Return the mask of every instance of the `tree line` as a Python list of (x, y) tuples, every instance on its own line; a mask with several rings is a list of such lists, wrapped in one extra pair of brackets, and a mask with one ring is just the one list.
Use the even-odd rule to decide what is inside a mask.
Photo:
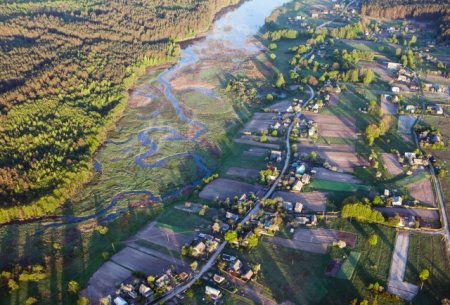
[(366, 0), (362, 5), (361, 11), (362, 15), (365, 15), (378, 18), (401, 19), (408, 18), (415, 18), (427, 20), (438, 20), (439, 24), (440, 32), (442, 39), (446, 40), (450, 38), (450, 6), (448, 1), (444, 0)]
[(175, 61), (179, 54), (179, 42), (207, 29), (218, 11), (229, 5), (236, 4), (239, 0), (214, 0), (210, 1), (190, 0), (101, 0), (44, 2), (36, 0), (24, 1), (3, 1), (0, 5), (0, 108), (0, 200), (0, 223), (39, 217), (53, 212), (82, 185), (92, 178), (92, 155), (106, 138), (107, 131), (113, 127), (126, 105), (127, 90), (141, 73), (150, 65)]

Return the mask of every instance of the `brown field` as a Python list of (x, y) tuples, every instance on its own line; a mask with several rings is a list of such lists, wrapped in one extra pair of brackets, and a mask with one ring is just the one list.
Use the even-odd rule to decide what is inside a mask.
[(182, 247), (184, 245), (192, 240), (194, 234), (185, 233), (177, 233), (170, 229), (162, 227), (158, 227), (156, 222), (151, 222), (139, 231), (135, 236), (138, 239), (144, 240), (164, 247), (172, 250), (179, 251)]
[(314, 121), (318, 123), (318, 132), (319, 136), (325, 137), (338, 138), (353, 139), (357, 139), (355, 121), (344, 118), (338, 117), (333, 115), (323, 114), (318, 114), (308, 113), (304, 115), (306, 119)]
[(340, 182), (349, 183), (359, 184), (363, 182), (354, 176), (349, 174), (348, 174), (331, 171), (324, 168), (312, 168), (318, 173), (314, 174), (314, 178), (323, 180), (327, 180)]
[(282, 200), (288, 201), (293, 203), (300, 202), (304, 205), (304, 209), (316, 212), (325, 211), (326, 209), (327, 196), (326, 193), (320, 192), (315, 192), (295, 193), (278, 191), (274, 193), (273, 197), (280, 197), (284, 199)]
[(302, 144), (298, 144), (297, 147), (299, 153), (305, 153), (309, 154), (313, 151), (316, 152), (318, 157), (323, 159), (331, 165), (336, 167), (340, 170), (347, 172), (354, 172), (354, 167), (368, 165), (368, 163), (360, 158), (356, 155), (354, 147), (349, 145), (320, 145)]
[(341, 240), (346, 242), (347, 246), (353, 248), (356, 246), (357, 239), (357, 235), (351, 233), (340, 231), (325, 229), (306, 229), (300, 228), (295, 231), (293, 238), (294, 240), (307, 243), (315, 243), (331, 245), (336, 242)]
[(270, 125), (275, 123), (274, 117), (274, 113), (255, 113), (251, 120), (244, 126), (243, 131), (246, 132), (256, 133), (258, 134), (262, 132), (263, 130), (267, 130), (269, 126)]
[(227, 170), (226, 175), (239, 177), (248, 178), (258, 178), (259, 176), (259, 171), (255, 169), (242, 168), (236, 167), (232, 167)]
[(400, 174), (403, 172), (403, 168), (399, 162), (397, 156), (398, 155), (393, 154), (383, 153), (382, 156), (383, 162), (389, 173), (390, 174), (395, 176)]
[(263, 187), (259, 185), (255, 185), (228, 179), (220, 178), (215, 180), (209, 184), (200, 192), (199, 197), (203, 199), (212, 200), (218, 199), (223, 200), (227, 198), (234, 198), (235, 196), (239, 196), (243, 194), (253, 192), (258, 196)]
[(429, 205), (433, 207), (436, 207), (436, 202), (433, 189), (432, 183), (430, 178), (426, 178), (411, 184), (407, 186), (407, 190), (409, 191), (411, 197), (425, 204)]

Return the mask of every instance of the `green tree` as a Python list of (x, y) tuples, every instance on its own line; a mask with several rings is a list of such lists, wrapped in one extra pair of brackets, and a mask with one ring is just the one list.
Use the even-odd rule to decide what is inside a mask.
[(77, 302), (77, 305), (89, 305), (90, 303), (88, 298), (84, 297), (80, 297)]
[(421, 271), (420, 272), (418, 276), (421, 281), (421, 289), (423, 288), (424, 282), (428, 280), (430, 274), (428, 269), (424, 269)]
[(367, 70), (363, 79), (363, 83), (366, 85), (371, 84), (374, 79), (375, 76), (373, 71), (371, 70)]
[(372, 246), (376, 246), (378, 242), (378, 235), (374, 234), (372, 234), (369, 238), (369, 244)]
[(17, 283), (14, 279), (9, 279), (8, 282), (8, 287), (10, 290), (10, 292), (17, 291), (15, 290), (19, 289), (19, 285)]
[(381, 131), (379, 127), (375, 124), (371, 124), (366, 128), (365, 133), (365, 137), (367, 142), (369, 146), (372, 146), (374, 142), (375, 139), (379, 138)]
[(257, 247), (259, 242), (258, 236), (256, 234), (252, 234), (248, 237), (247, 242), (248, 240), (248, 248), (252, 249), (253, 248)]
[(190, 266), (192, 271), (196, 271), (198, 267), (198, 263), (199, 262), (195, 261), (191, 263)]
[(275, 99), (274, 98), (272, 94), (268, 93), (266, 96), (266, 101), (271, 102)]
[(25, 305), (31, 305), (36, 304), (38, 300), (37, 299), (33, 297), (29, 297), (25, 302)]
[(230, 230), (226, 232), (224, 236), (225, 241), (227, 241), (229, 243), (233, 243), (237, 241), (238, 239), (237, 233), (234, 231)]
[(285, 87), (286, 81), (285, 83), (284, 75), (282, 73), (278, 73), (277, 78), (275, 83), (275, 87), (277, 88), (281, 88)]
[(317, 153), (314, 151), (313, 150), (310, 154), (310, 161), (313, 163), (315, 163), (317, 159)]
[(67, 289), (68, 292), (74, 295), (78, 293), (80, 290), (80, 288), (79, 283), (73, 280), (69, 281)]

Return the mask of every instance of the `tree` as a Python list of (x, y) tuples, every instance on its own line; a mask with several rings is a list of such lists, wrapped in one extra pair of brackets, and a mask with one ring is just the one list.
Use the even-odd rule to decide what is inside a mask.
[(351, 82), (355, 82), (353, 83), (359, 82), (359, 71), (356, 69), (352, 71), (351, 76)]
[(371, 70), (367, 70), (363, 79), (363, 83), (366, 85), (370, 84), (374, 80), (374, 76), (375, 76), (373, 71)]
[(430, 273), (429, 275), (429, 270), (427, 269), (423, 269), (419, 274), (419, 276), (418, 274), (420, 281), (421, 279), (421, 289), (423, 288), (424, 282), (428, 280)]
[(314, 151), (313, 150), (310, 154), (310, 159), (312, 163), (315, 163), (317, 159), (317, 153)]
[(272, 94), (268, 93), (266, 96), (266, 101), (271, 102), (275, 99), (274, 98)]
[(151, 286), (153, 286), (155, 279), (155, 277), (151, 275), (149, 275), (146, 280), (147, 280), (147, 284)]
[(80, 297), (77, 302), (77, 305), (89, 305), (90, 303), (88, 298), (84, 297)]
[(259, 242), (258, 236), (255, 234), (251, 234), (248, 238), (247, 240), (248, 244), (248, 248), (252, 249), (253, 248), (257, 247)]
[(275, 83), (275, 87), (277, 88), (281, 88), (285, 87), (285, 81), (283, 73), (278, 73), (276, 82)]
[(376, 246), (378, 242), (378, 235), (374, 234), (372, 234), (369, 239), (369, 244), (372, 246)]
[(226, 232), (224, 236), (225, 241), (227, 241), (229, 243), (235, 243), (238, 239), (237, 233), (234, 231), (230, 230)]
[(29, 297), (25, 302), (25, 305), (31, 305), (36, 304), (38, 300), (37, 299), (33, 297)]
[(192, 271), (196, 271), (198, 267), (198, 263), (199, 262), (195, 261), (191, 263), (190, 266)]
[(381, 196), (377, 195), (378, 196), (375, 196), (372, 203), (373, 203), (373, 205), (379, 206), (383, 204), (383, 200), (382, 200)]
[(381, 133), (380, 128), (375, 124), (371, 124), (366, 128), (365, 133), (366, 141), (367, 141), (369, 146), (372, 146), (374, 142), (375, 139), (379, 138), (379, 137)]
[(80, 290), (80, 288), (79, 283), (73, 280), (69, 281), (67, 289), (68, 292), (74, 295), (78, 293)]
[(9, 279), (8, 282), (8, 287), (10, 290), (10, 292), (17, 291), (15, 290), (19, 289), (19, 285), (17, 283), (14, 279)]

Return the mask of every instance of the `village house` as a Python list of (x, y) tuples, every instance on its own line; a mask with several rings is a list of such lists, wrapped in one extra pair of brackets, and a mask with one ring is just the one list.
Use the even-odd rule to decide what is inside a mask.
[(278, 162), (278, 163), (282, 161), (282, 152), (277, 150), (272, 150), (270, 156), (270, 160), (274, 162)]
[(305, 184), (301, 182), (303, 181), (297, 180), (292, 187), (292, 191), (295, 192), (301, 192), (302, 189), (304, 185)]
[(225, 281), (225, 277), (221, 276), (217, 274), (214, 274), (213, 279), (214, 282), (220, 285), (221, 284)]
[(233, 222), (237, 222), (239, 220), (239, 216), (235, 214), (234, 214), (231, 212), (227, 211), (225, 215), (225, 218), (228, 220), (232, 220)]
[(153, 296), (153, 292), (149, 287), (144, 284), (141, 284), (139, 287), (139, 292), (142, 296), (148, 300), (149, 299)]
[(394, 206), (402, 206), (402, 204), (403, 200), (401, 196), (395, 196), (391, 199), (393, 199), (392, 204)]
[(296, 202), (294, 210), (295, 213), (301, 213), (303, 209), (303, 204), (300, 202)]
[(389, 62), (387, 64), (387, 68), (391, 70), (398, 70), (403, 66), (399, 63)]
[(205, 295), (213, 300), (217, 300), (221, 298), (222, 294), (220, 290), (214, 288), (209, 286), (206, 286), (205, 289)]

